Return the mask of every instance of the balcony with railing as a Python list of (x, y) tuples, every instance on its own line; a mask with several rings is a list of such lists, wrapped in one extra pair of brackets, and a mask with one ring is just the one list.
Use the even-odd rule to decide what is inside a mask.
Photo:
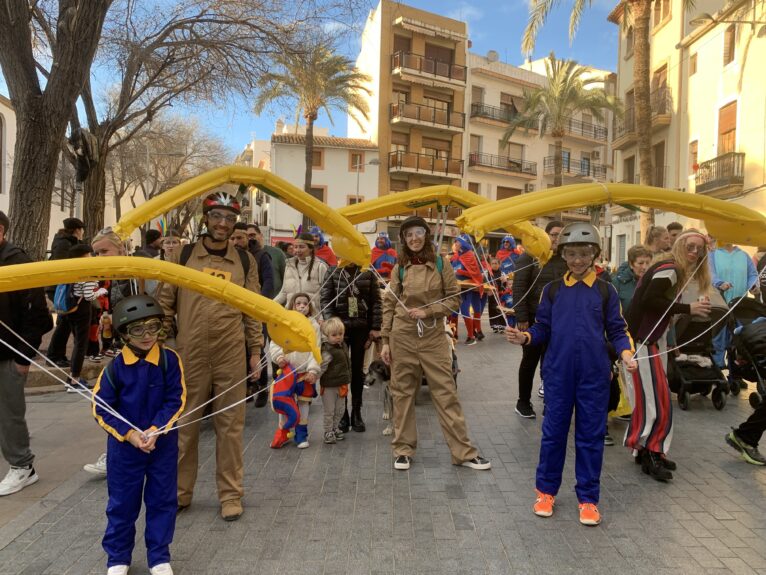
[(442, 81), (448, 84), (465, 86), (467, 75), (467, 70), (466, 66), (445, 62), (408, 52), (400, 52), (394, 53), (391, 57), (391, 68), (392, 74), (402, 76), (406, 74), (413, 74), (416, 76)]
[(537, 173), (537, 163), (535, 162), (495, 155), (476, 152), (469, 153), (469, 167), (488, 168), (493, 171), (495, 170), (512, 173), (528, 177), (536, 177)]
[(730, 152), (699, 164), (695, 177), (695, 192), (713, 195), (717, 197), (724, 197), (736, 194), (742, 191), (744, 184), (745, 153)]
[(417, 173), (455, 179), (461, 178), (463, 173), (463, 160), (448, 158), (443, 158), (411, 152), (403, 151), (394, 151), (389, 154), (389, 172), (394, 172)]
[(670, 89), (667, 85), (653, 91), (650, 95), (650, 103), (652, 126), (653, 131), (670, 124), (673, 107), (673, 102)]
[(565, 132), (567, 136), (593, 141), (606, 142), (608, 138), (608, 129), (604, 126), (570, 118), (565, 126)]
[[(562, 158), (562, 176), (581, 178), (592, 178), (599, 181), (604, 181), (606, 178), (606, 166), (602, 164), (592, 162), (588, 160), (576, 160), (569, 158)], [(544, 158), (544, 175), (555, 175), (555, 156), (548, 156)]]
[[(651, 129), (653, 133), (670, 124), (672, 118), (673, 104), (671, 91), (668, 86), (664, 86), (650, 93)], [(631, 106), (625, 109), (622, 117), (615, 116), (613, 123), (613, 148), (620, 150), (636, 142), (637, 138), (637, 126), (635, 108)]]
[(506, 124), (510, 123), (517, 114), (511, 107), (498, 107), (489, 105), (479, 102), (475, 102), (471, 104), (470, 115), (471, 118), (478, 118)]
[(635, 112), (634, 108), (630, 107), (625, 109), (622, 117), (615, 116), (613, 122), (613, 147), (619, 150), (633, 143), (636, 138), (636, 131)]
[(424, 126), (432, 127), (441, 130), (452, 132), (460, 132), (464, 131), (465, 125), (465, 114), (461, 112), (456, 112), (424, 105), (411, 103), (403, 103), (392, 103), (390, 106), (390, 116), (392, 124), (398, 124)]

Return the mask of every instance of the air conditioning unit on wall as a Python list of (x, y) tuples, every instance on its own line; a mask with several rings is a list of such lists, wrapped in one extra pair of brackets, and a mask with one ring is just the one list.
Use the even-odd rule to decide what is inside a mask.
[(532, 192), (534, 192), (536, 188), (535, 184), (533, 183), (526, 183), (524, 187), (524, 189), (525, 193)]

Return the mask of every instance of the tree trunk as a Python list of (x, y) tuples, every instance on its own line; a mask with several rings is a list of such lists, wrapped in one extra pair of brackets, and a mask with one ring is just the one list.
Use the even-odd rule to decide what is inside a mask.
[(106, 160), (105, 153), (103, 149), (98, 161), (91, 164), (90, 171), (88, 176), (83, 185), (84, 196), (83, 199), (83, 219), (86, 226), (85, 236), (92, 239), (104, 226), (105, 199), (106, 179)]
[(305, 170), (304, 190), (307, 194), (311, 194), (313, 169), (313, 126), (317, 116), (316, 114), (307, 113), (305, 116), (306, 123), (305, 154), (305, 159), (306, 163)]
[(54, 122), (42, 105), (42, 97), (37, 97), (26, 100), (25, 105), (17, 107), (17, 138), (14, 151), (13, 175), (10, 190), (10, 240), (25, 250), (33, 260), (43, 260), (47, 249), (52, 195), (66, 123), (59, 122), (55, 129), (50, 129)]
[(554, 162), (554, 187), (559, 187), (563, 185), (563, 146), (561, 136), (557, 135), (554, 135), (555, 139)]
[[(638, 139), (639, 164), (640, 184), (645, 185), (653, 185), (651, 112), (650, 93), (650, 45), (649, 41), (651, 10), (651, 0), (633, 0), (630, 4), (634, 19), (634, 62), (633, 75), (635, 118), (635, 129)], [(654, 211), (650, 209), (640, 211), (640, 225), (642, 238), (646, 238), (647, 230), (654, 224)]]

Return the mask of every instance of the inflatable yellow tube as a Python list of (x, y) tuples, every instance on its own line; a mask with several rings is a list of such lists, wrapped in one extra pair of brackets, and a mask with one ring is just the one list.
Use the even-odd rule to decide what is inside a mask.
[(354, 228), (352, 224), (335, 210), (283, 179), (265, 170), (242, 166), (231, 165), (212, 170), (188, 180), (153, 198), (124, 215), (112, 229), (124, 240), (139, 226), (194, 198), (204, 194), (222, 185), (229, 183), (253, 185), (301, 212), (316, 222), (327, 233), (332, 236), (333, 249), (340, 258), (353, 262), (363, 268), (370, 266), (370, 246), (364, 236)]
[(564, 210), (593, 205), (614, 204), (624, 204), (662, 209), (704, 221), (707, 231), (721, 243), (731, 243), (754, 246), (766, 244), (766, 217), (756, 211), (734, 203), (702, 195), (631, 184), (606, 184), (588, 183), (549, 189), (499, 201), (489, 205), (480, 205), (463, 212), (456, 222), (461, 228), (481, 238), (489, 231), (541, 216)]
[(7, 266), (0, 266), (0, 292), (93, 280), (140, 278), (157, 280), (195, 291), (212, 299), (229, 304), (246, 314), (267, 324), (270, 337), (286, 350), (299, 351), (311, 351), (317, 360), (321, 362), (321, 353), (317, 346), (316, 335), (308, 319), (296, 311), (288, 311), (274, 301), (225, 280), (187, 267), (156, 259), (121, 256), (103, 256), (95, 258), (83, 258), (47, 261)]
[[(465, 208), (476, 206), (491, 206), (495, 203), (468, 190), (450, 185), (438, 185), (418, 188), (403, 192), (398, 192), (340, 208), (337, 212), (355, 224), (401, 214), (405, 212), (432, 206), (454, 206)], [(550, 258), (550, 240), (544, 232), (527, 221), (520, 221), (504, 227), (508, 232), (521, 239), (526, 251), (544, 263)]]

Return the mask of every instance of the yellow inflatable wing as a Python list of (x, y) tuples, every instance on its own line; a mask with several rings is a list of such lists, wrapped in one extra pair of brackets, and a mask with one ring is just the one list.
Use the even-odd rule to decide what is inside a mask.
[(317, 361), (321, 361), (321, 353), (317, 346), (316, 335), (308, 319), (296, 311), (288, 311), (274, 301), (225, 280), (187, 267), (156, 259), (121, 256), (104, 256), (95, 258), (83, 258), (47, 261), (6, 266), (0, 266), (0, 292), (93, 280), (122, 279), (138, 277), (171, 283), (233, 306), (250, 316), (267, 324), (270, 337), (286, 350), (312, 351)]
[[(403, 192), (398, 192), (340, 208), (337, 213), (344, 216), (353, 224), (379, 219), (426, 207), (437, 207), (455, 206), (468, 209), (474, 206), (494, 206), (494, 202), (471, 191), (451, 185), (437, 185), (418, 188)], [(527, 252), (545, 263), (550, 257), (550, 242), (547, 234), (527, 221), (520, 221), (504, 227), (507, 231), (520, 238)]]
[(321, 226), (324, 231), (332, 236), (334, 252), (343, 259), (354, 262), (364, 268), (369, 266), (371, 250), (369, 244), (363, 235), (355, 229), (347, 219), (339, 215), (335, 210), (283, 179), (267, 171), (257, 168), (232, 165), (215, 169), (195, 177), (153, 198), (124, 215), (114, 227), (114, 231), (123, 239), (127, 238), (133, 230), (144, 223), (167, 212), (172, 209), (219, 186), (229, 183), (253, 185), (303, 213)]
[(465, 210), (456, 223), (463, 229), (479, 238), (492, 230), (563, 210), (593, 205), (612, 204), (627, 204), (661, 209), (704, 221), (707, 231), (721, 242), (755, 246), (766, 244), (766, 217), (756, 211), (734, 203), (702, 195), (631, 184), (601, 184), (587, 183), (548, 189), (499, 201), (489, 205), (481, 205)]

